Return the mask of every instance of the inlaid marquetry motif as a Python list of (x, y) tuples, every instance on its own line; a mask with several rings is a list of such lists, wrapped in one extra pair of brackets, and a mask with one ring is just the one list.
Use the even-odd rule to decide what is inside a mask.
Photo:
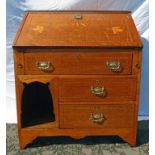
[(45, 27), (37, 25), (33, 28), (33, 32), (34, 31), (41, 33), (43, 32), (44, 28)]
[[(110, 136), (115, 134), (133, 146), (136, 144), (137, 121), (139, 98), (141, 68), (142, 46), (143, 46), (131, 16), (131, 12), (127, 11), (34, 11), (28, 11), (25, 15), (20, 27), (15, 38), (13, 46), (14, 54), (17, 109), (19, 144), (20, 148), (24, 148), (28, 144), (38, 137), (57, 136), (69, 136), (77, 139), (88, 136)], [(47, 115), (49, 110), (43, 110), (48, 103), (53, 105), (50, 111), (52, 114)], [(26, 109), (32, 110), (32, 114), (39, 114), (35, 117), (29, 117), (31, 111), (27, 113)], [(27, 117), (24, 118), (23, 111), (25, 111)], [(30, 109), (24, 106), (30, 104)], [(31, 109), (34, 103), (35, 108)]]
[[(57, 13), (49, 13), (51, 14), (46, 13), (42, 14), (38, 12), (37, 15), (39, 16), (35, 16), (35, 14), (29, 14), (26, 21), (21, 33), (18, 39), (19, 44), (25, 44), (39, 45), (43, 43), (47, 45), (53, 45), (58, 46), (63, 43), (66, 47), (70, 43), (76, 44), (80, 44), (80, 46), (93, 44), (102, 45), (112, 45), (123, 46), (123, 45), (127, 46), (131, 44), (135, 45), (135, 35), (131, 35), (135, 32), (129, 28), (132, 23), (129, 22), (129, 17), (125, 15), (121, 14), (105, 14), (101, 14), (93, 13), (95, 14), (85, 12), (81, 13), (77, 12), (72, 13), (70, 12), (55, 14)], [(45, 32), (49, 35), (49, 39), (45, 33)], [(33, 40), (37, 40), (34, 44)], [(56, 34), (60, 34), (59, 36)]]
[(112, 30), (114, 34), (118, 34), (124, 31), (123, 30), (121, 27), (117, 26), (113, 27), (112, 26)]

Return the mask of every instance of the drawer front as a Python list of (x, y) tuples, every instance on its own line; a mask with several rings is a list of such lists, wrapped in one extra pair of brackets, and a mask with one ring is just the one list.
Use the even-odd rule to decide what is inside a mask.
[(44, 74), (42, 75), (51, 74), (58, 74), (62, 75), (69, 74), (67, 75), (76, 74), (86, 74), (84, 75), (91, 74), (99, 74), (103, 75), (107, 74), (111, 74), (115, 75), (120, 74), (131, 74), (132, 62), (132, 52), (83, 52), (79, 52), (73, 51), (71, 52), (45, 52), (39, 53), (41, 52), (31, 53), (25, 53), (24, 55), (25, 69), (25, 74)]
[(134, 104), (126, 104), (100, 105), (69, 105), (65, 104), (60, 106), (60, 128), (106, 128), (128, 128), (133, 127), (134, 117)]
[(111, 77), (112, 76), (107, 77), (99, 78), (99, 76), (94, 77), (96, 78), (64, 78), (60, 79), (60, 90), (59, 88), (60, 94), (60, 100), (64, 102), (67, 101), (87, 101), (91, 102), (98, 101), (104, 102), (102, 101), (115, 101), (132, 101), (136, 100), (136, 78), (135, 76), (117, 77), (119, 76)]

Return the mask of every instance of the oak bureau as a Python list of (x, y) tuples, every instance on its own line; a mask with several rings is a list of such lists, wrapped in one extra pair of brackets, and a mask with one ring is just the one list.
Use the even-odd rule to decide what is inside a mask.
[(45, 136), (70, 136), (77, 139), (87, 136), (109, 136), (114, 135), (118, 136), (133, 146), (136, 145), (136, 140), (137, 122), (140, 88), (141, 65), (142, 51), (142, 43), (135, 26), (130, 11), (27, 11), (15, 37), (13, 45), (14, 53), (15, 78), (16, 86), (17, 113), (19, 142), (20, 148), (25, 148), (25, 146), (33, 141), (36, 137)]

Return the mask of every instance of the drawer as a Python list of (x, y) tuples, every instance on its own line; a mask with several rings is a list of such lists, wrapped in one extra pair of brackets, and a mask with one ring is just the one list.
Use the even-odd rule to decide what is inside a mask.
[(106, 128), (128, 128), (133, 127), (134, 113), (134, 104), (117, 104), (109, 105), (111, 104), (101, 105), (70, 105), (66, 104), (60, 106), (60, 128)]
[(33, 53), (24, 53), (25, 74), (32, 74), (30, 75), (37, 74), (44, 74), (42, 75), (51, 74), (58, 74), (63, 75), (68, 74), (66, 75), (81, 74), (86, 74), (84, 75), (91, 74), (102, 74), (100, 75), (109, 74), (115, 74), (113, 75), (122, 74), (131, 74), (132, 62), (132, 52), (86, 52), (88, 51), (82, 52), (71, 51), (69, 52), (37, 52)]
[(60, 94), (60, 99), (62, 102), (69, 101), (87, 101), (91, 102), (98, 101), (104, 102), (103, 101), (107, 102), (108, 101), (121, 101), (132, 101), (136, 100), (136, 81), (137, 81), (135, 76), (118, 76), (112, 77), (114, 76), (109, 76), (105, 77), (105, 76), (101, 78), (100, 76), (95, 76), (92, 78), (78, 78), (80, 77), (74, 78), (61, 78), (60, 81), (60, 90), (59, 88)]

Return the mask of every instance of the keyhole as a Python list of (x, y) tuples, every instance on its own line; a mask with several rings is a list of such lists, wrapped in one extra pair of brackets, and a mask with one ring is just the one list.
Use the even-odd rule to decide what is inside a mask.
[(96, 80), (96, 83), (99, 84), (101, 82), (98, 80)]

